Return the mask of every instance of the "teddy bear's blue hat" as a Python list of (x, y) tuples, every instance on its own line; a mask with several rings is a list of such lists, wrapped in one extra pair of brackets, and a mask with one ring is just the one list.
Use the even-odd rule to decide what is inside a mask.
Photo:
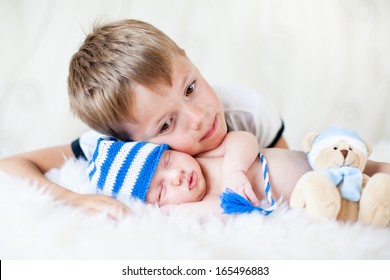
[(362, 139), (354, 130), (346, 128), (334, 127), (321, 131), (313, 141), (311, 149), (308, 153), (308, 157), (309, 163), (312, 167), (314, 162), (321, 150), (337, 143), (340, 141), (344, 140), (351, 144), (354, 148), (359, 150), (366, 155), (368, 152), (365, 142)]
[(313, 143), (313, 145), (317, 142), (318, 142), (330, 137), (338, 137), (352, 139), (356, 140), (360, 142), (364, 142), (361, 138), (354, 130), (346, 128), (334, 127), (333, 128), (329, 128), (325, 130), (318, 134)]

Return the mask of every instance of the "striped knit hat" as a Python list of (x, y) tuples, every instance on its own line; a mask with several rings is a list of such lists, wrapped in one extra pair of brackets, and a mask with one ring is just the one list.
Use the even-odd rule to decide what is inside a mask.
[(97, 190), (100, 193), (110, 196), (126, 203), (130, 197), (135, 198), (145, 201), (147, 192), (151, 181), (163, 152), (169, 148), (167, 144), (160, 145), (144, 142), (122, 142), (110, 137), (105, 137), (98, 140), (97, 146), (92, 158), (89, 163), (87, 171), (90, 182)]

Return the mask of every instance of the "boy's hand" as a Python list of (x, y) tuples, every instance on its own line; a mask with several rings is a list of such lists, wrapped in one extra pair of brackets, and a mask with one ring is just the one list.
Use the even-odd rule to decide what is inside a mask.
[(229, 172), (229, 174), (222, 174), (222, 181), (221, 179), (222, 187), (222, 192), (227, 188), (229, 188), (240, 195), (247, 199), (254, 205), (258, 205), (259, 201), (254, 192), (245, 172), (241, 171), (236, 171), (232, 172)]
[(87, 213), (106, 213), (108, 217), (114, 220), (117, 220), (131, 213), (131, 209), (124, 204), (113, 198), (105, 195), (95, 194), (87, 194), (69, 193), (66, 202), (70, 205), (79, 208), (83, 210)]

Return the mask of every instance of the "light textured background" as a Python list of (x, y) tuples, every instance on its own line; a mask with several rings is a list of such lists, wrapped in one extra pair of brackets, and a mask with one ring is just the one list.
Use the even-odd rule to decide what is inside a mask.
[(286, 124), (286, 138), (292, 148), (300, 149), (303, 136), (309, 131), (322, 129), (332, 125), (341, 125), (354, 128), (373, 144), (390, 138), (390, 1), (382, 0), (207, 0), (136, 0), (132, 1), (108, 0), (35, 0), (0, 0), (0, 157), (46, 146), (68, 143), (87, 129), (82, 123), (73, 117), (69, 110), (66, 85), (68, 65), (71, 55), (76, 51), (96, 19), (106, 21), (127, 18), (135, 18), (150, 22), (165, 32), (187, 51), (190, 57), (211, 83), (237, 83), (256, 88), (282, 115)]

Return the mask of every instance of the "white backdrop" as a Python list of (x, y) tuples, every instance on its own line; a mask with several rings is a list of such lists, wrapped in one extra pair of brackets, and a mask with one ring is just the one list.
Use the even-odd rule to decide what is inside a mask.
[(190, 57), (211, 83), (237, 83), (256, 88), (277, 108), (285, 120), (287, 140), (292, 148), (301, 149), (301, 140), (306, 133), (333, 125), (342, 125), (356, 129), (365, 138), (374, 144), (380, 141), (390, 139), (390, 20), (390, 1), (384, 0), (194, 0), (136, 0), (132, 1), (108, 0), (35, 0), (0, 0), (0, 156), (12, 154), (51, 145), (68, 143), (88, 128), (70, 114), (66, 89), (68, 63), (72, 54), (76, 51), (97, 18), (104, 21), (128, 18), (135, 18), (150, 22), (165, 32), (187, 51)]

